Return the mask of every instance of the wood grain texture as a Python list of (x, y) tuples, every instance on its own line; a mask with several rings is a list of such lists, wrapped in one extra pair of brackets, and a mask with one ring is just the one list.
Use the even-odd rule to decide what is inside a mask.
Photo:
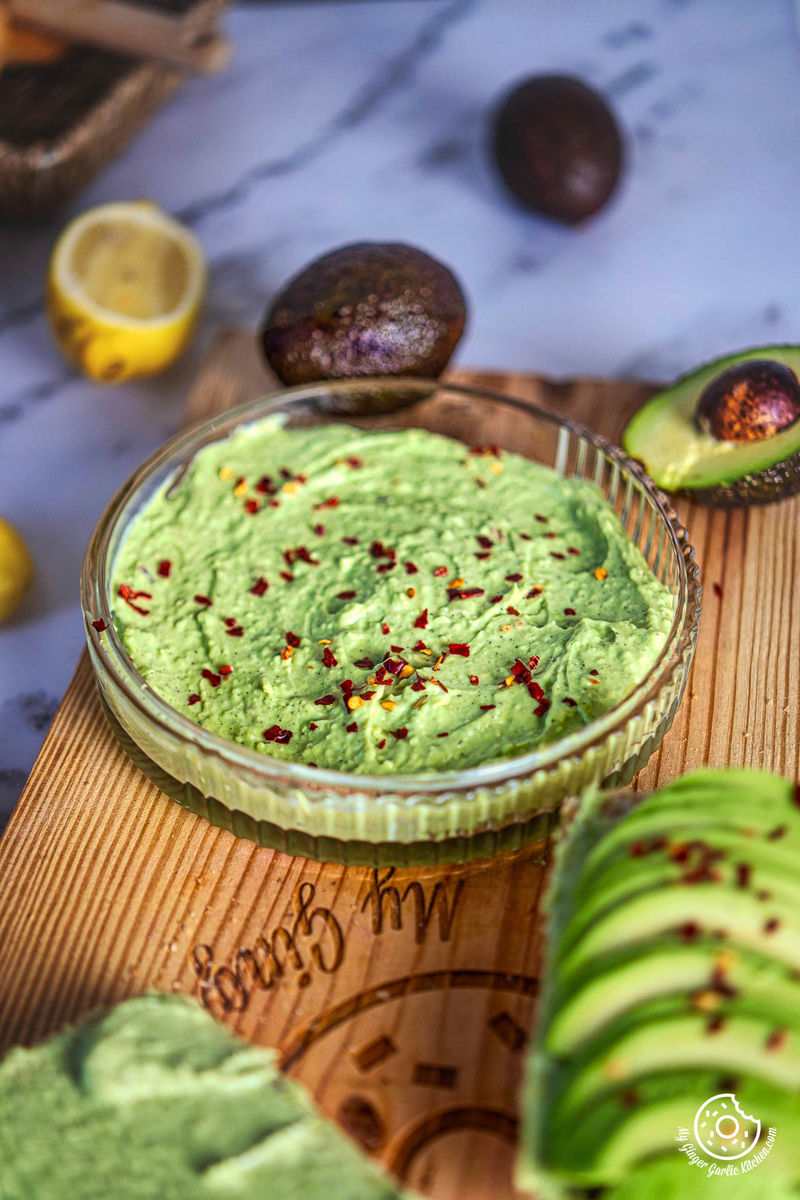
[[(321, 1107), (411, 1184), (438, 1200), (512, 1197), (511, 1170), (522, 1054), (534, 1010), (540, 937), (538, 905), (547, 847), (540, 843), (501, 858), (442, 868), (373, 871), (298, 860), (237, 839), (171, 803), (128, 761), (105, 723), (84, 654), (0, 847), (0, 1044), (35, 1042), (88, 1009), (150, 987), (193, 993), (230, 1027), (257, 1042), (276, 1046), (287, 1069), (311, 1088)], [(693, 675), (674, 728), (637, 782), (647, 789), (704, 762), (762, 765), (797, 778), (800, 696), (799, 500), (763, 509), (728, 513), (680, 504), (704, 573), (704, 610)], [(649, 391), (641, 384), (586, 381), (558, 384), (517, 374), (454, 372), (450, 378), (491, 386), (549, 406), (617, 439), (623, 422)], [(261, 367), (252, 336), (229, 330), (217, 339), (190, 403), (189, 419), (200, 419), (265, 391), (273, 384)]]

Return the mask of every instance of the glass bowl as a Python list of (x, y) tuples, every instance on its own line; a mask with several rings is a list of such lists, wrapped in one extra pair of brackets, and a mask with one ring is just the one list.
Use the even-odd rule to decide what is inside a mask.
[[(527, 402), (479, 388), (406, 378), (351, 380), (291, 388), (246, 404), (174, 438), (143, 464), (114, 497), (96, 527), (85, 556), (82, 575), (82, 600), (89, 650), (103, 706), (122, 744), (137, 764), (168, 795), (215, 824), (270, 847), (323, 860), (374, 865), (405, 865), (451, 861), (496, 853), (548, 835), (561, 801), (593, 783), (627, 784), (659, 746), (679, 707), (697, 639), (700, 588), (693, 551), (672, 507), (631, 459), (590, 431)], [(311, 426), (344, 419), (361, 428), (382, 429), (412, 426), (456, 437), (468, 444), (497, 444), (555, 469), (560, 475), (591, 480), (611, 505), (652, 570), (673, 596), (673, 620), (664, 648), (647, 676), (615, 707), (578, 730), (536, 751), (459, 771), (393, 776), (350, 774), (280, 760), (236, 744), (197, 725), (158, 697), (133, 667), (113, 627), (110, 582), (116, 550), (142, 506), (163, 482), (175, 477), (201, 447), (271, 413), (284, 413), (289, 426)], [(385, 410), (370, 415), (357, 415), (370, 398)], [(402, 410), (385, 412), (393, 397)]]

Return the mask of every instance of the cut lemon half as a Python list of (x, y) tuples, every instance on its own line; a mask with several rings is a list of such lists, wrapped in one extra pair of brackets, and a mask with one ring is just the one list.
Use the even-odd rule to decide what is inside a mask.
[(47, 309), (53, 336), (67, 358), (93, 379), (108, 384), (158, 373), (176, 360), (189, 340), (202, 304), (206, 276), (205, 259), (199, 243), (187, 229), (149, 201), (111, 203), (91, 208), (68, 224), (59, 237), (51, 256), (47, 284)]
[(19, 606), (32, 580), (34, 572), (33, 563), (26, 544), (19, 532), (7, 521), (0, 516), (0, 624), (7, 620)]

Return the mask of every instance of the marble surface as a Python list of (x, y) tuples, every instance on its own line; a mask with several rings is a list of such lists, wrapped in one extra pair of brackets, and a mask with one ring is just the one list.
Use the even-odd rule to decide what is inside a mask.
[[(0, 511), (25, 533), (38, 565), (37, 581), (21, 614), (0, 630), (0, 824), (17, 798), (83, 644), (77, 580), (84, 545), (106, 501), (139, 461), (175, 430), (192, 376), (216, 326), (233, 321), (255, 326), (274, 289), (311, 257), (352, 240), (407, 240), (428, 249), (456, 269), (470, 295), (471, 321), (457, 356), (462, 363), (569, 375), (582, 373), (667, 379), (705, 357), (759, 342), (800, 340), (800, 221), (800, 58), (794, 12), (788, 0), (571, 0), (339, 0), (235, 7), (227, 19), (236, 52), (231, 70), (216, 78), (192, 80), (74, 207), (148, 194), (191, 225), (204, 244), (210, 263), (210, 295), (199, 333), (183, 361), (155, 381), (108, 390), (87, 383), (64, 365), (49, 340), (42, 312), (43, 276), (57, 227), (0, 230)], [(608, 92), (628, 133), (629, 166), (617, 199), (596, 221), (578, 231), (565, 230), (517, 209), (502, 192), (484, 154), (488, 110), (504, 90), (525, 73), (554, 70), (575, 73)]]

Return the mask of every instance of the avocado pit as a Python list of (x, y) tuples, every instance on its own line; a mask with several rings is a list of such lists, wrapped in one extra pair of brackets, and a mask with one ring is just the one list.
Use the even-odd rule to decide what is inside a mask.
[(794, 371), (784, 364), (773, 360), (747, 360), (731, 367), (711, 380), (702, 391), (697, 404), (696, 421), (701, 430), (719, 441), (746, 442), (770, 437), (794, 424), (800, 417), (800, 384)]

